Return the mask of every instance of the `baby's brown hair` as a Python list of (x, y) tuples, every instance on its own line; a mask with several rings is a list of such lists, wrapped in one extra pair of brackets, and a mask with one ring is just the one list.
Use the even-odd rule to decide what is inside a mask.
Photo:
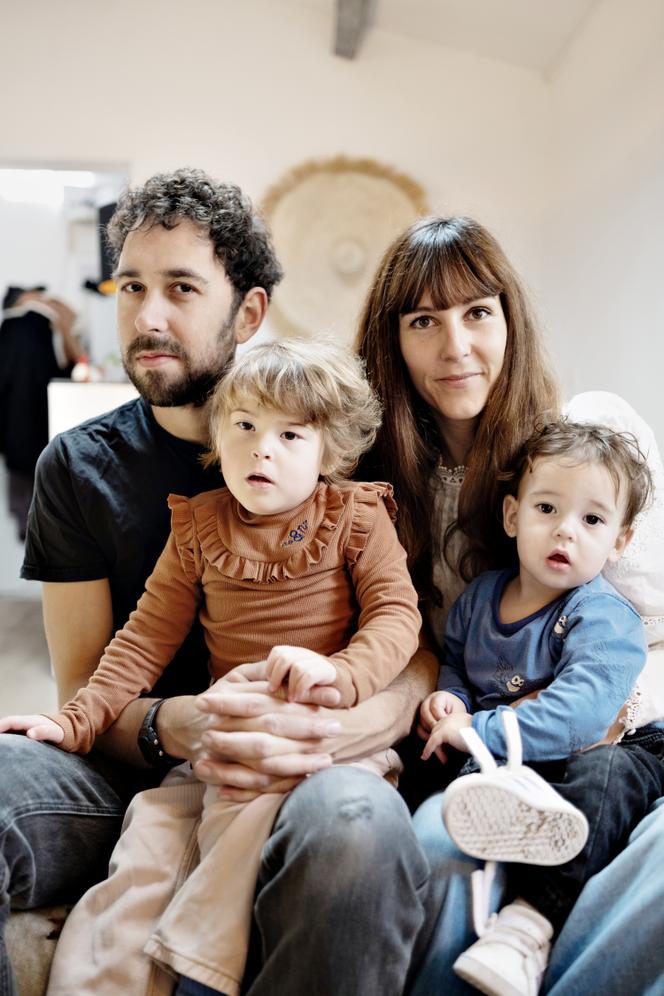
[(646, 459), (633, 435), (626, 432), (617, 432), (605, 426), (591, 423), (578, 423), (563, 418), (541, 423), (517, 453), (508, 470), (499, 476), (504, 485), (503, 493), (516, 494), (520, 482), (539, 457), (565, 457), (571, 464), (598, 463), (607, 469), (614, 483), (617, 496), (624, 487), (625, 505), (622, 526), (629, 529), (637, 516), (648, 504), (652, 494), (652, 476)]

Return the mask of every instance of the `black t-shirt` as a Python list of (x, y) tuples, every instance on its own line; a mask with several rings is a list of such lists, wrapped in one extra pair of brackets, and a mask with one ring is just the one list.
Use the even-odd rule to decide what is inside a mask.
[[(109, 578), (115, 630), (122, 627), (143, 591), (145, 582), (165, 544), (170, 529), (170, 514), (166, 501), (169, 492), (189, 497), (224, 485), (218, 469), (204, 470), (201, 464), (202, 446), (175, 438), (158, 425), (149, 406), (140, 398), (57, 436), (44, 450), (37, 465), (33, 503), (30, 512), (22, 578), (53, 582), (85, 581)], [(165, 696), (200, 692), (208, 685), (207, 654), (200, 625), (196, 621), (191, 633), (155, 687), (155, 693)]]

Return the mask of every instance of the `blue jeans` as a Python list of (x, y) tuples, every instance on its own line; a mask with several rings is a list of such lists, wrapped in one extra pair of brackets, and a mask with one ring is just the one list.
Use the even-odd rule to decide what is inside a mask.
[[(356, 996), (360, 993), (401, 996), (416, 959), (423, 956), (433, 918), (428, 907), (428, 866), (414, 835), (408, 808), (395, 790), (376, 775), (354, 767), (338, 766), (310, 777), (287, 796), (263, 851), (254, 907), (254, 922), (243, 992), (248, 996)], [(211, 996), (215, 990), (189, 979), (181, 979), (175, 996)]]
[(308, 778), (288, 796), (263, 851), (255, 907), (255, 927), (244, 991), (249, 996), (355, 996), (361, 993), (400, 996), (417, 961), (424, 953), (433, 919), (428, 902), (429, 869), (414, 834), (408, 809), (396, 791), (373, 773), (341, 765)]
[[(664, 922), (664, 799), (658, 801), (629, 837), (628, 846), (585, 885), (555, 945), (541, 992), (557, 996), (584, 996), (594, 992), (613, 996), (622, 993), (656, 996), (664, 994), (664, 950), (661, 939)], [(414, 816), (415, 831), (431, 867), (429, 902), (437, 909), (433, 937), (409, 996), (469, 996), (477, 991), (453, 974), (452, 965), (458, 956), (476, 940), (472, 925), (470, 875), (481, 863), (459, 851), (447, 835), (441, 816), (442, 793), (427, 799)], [(506, 886), (505, 866), (499, 866), (493, 893), (493, 910), (501, 907)]]
[[(255, 929), (245, 987), (248, 996), (356, 996), (359, 992), (400, 996), (418, 957), (423, 955), (434, 918), (428, 906), (428, 866), (415, 837), (408, 810), (396, 791), (373, 773), (341, 765), (308, 778), (288, 796), (264, 850), (255, 906)], [(5, 786), (0, 807), (2, 835), (0, 839), (3, 927), (11, 900), (18, 909), (76, 899), (88, 886), (106, 874), (109, 855), (119, 832), (126, 801), (88, 761), (19, 736), (1, 735), (0, 740), (0, 774)], [(4, 948), (0, 948), (0, 996), (16, 996), (16, 985)]]
[(17, 996), (16, 982), (4, 944), (4, 929), (11, 908), (25, 909), (56, 903), (73, 902), (91, 885), (107, 873), (109, 856), (119, 833), (128, 798), (123, 798), (89, 760), (17, 735), (1, 734), (0, 739), (0, 924), (0, 996)]
[(508, 881), (511, 891), (525, 899), (549, 919), (557, 936), (587, 881), (611, 862), (627, 844), (631, 832), (649, 811), (654, 802), (664, 794), (664, 732), (655, 726), (647, 726), (628, 736), (619, 745), (601, 746), (560, 761), (532, 766), (566, 799), (581, 810), (588, 817), (589, 833), (586, 845), (574, 859), (560, 866), (540, 867), (529, 865), (508, 865)]

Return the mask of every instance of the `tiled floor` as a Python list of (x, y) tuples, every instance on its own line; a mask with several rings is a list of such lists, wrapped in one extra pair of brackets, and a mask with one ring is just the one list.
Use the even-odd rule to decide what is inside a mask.
[(40, 711), (53, 708), (56, 702), (55, 686), (51, 674), (41, 615), (41, 586), (37, 583), (20, 580), (19, 573), (24, 549), (16, 534), (15, 525), (6, 512), (6, 488), (4, 467), (0, 461), (0, 715), (13, 712)]
[(56, 706), (55, 685), (51, 675), (47, 648), (43, 630), (40, 600), (0, 594), (0, 714), (31, 711), (39, 712)]

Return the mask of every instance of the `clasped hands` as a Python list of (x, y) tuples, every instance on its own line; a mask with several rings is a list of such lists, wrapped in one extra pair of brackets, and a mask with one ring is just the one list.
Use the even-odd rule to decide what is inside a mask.
[(192, 761), (195, 773), (204, 782), (219, 786), (221, 796), (236, 801), (247, 801), (264, 792), (282, 792), (290, 790), (308, 775), (332, 765), (331, 742), (343, 730), (335, 716), (323, 710), (336, 708), (340, 701), (340, 693), (330, 685), (336, 676), (336, 669), (328, 659), (303, 648), (279, 646), (272, 650), (266, 661), (241, 665), (213, 684), (210, 689), (196, 698), (196, 707), (207, 719)]

